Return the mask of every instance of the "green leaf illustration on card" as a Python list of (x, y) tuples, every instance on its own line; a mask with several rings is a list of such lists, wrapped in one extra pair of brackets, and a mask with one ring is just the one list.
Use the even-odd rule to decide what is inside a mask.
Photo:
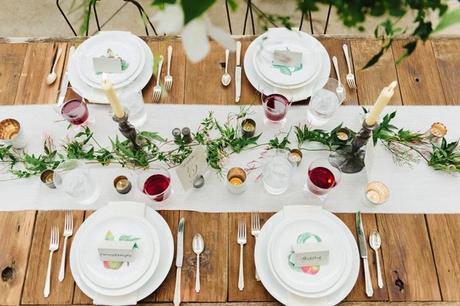
[[(103, 261), (104, 268), (113, 270), (117, 270), (121, 268), (124, 262), (116, 261)], [(130, 236), (132, 235), (120, 235), (120, 236), (117, 241), (137, 241), (141, 238)], [(114, 241), (115, 237), (111, 231), (109, 229), (105, 235), (105, 240), (110, 241)], [(137, 243), (135, 243), (133, 247), (133, 249), (139, 249), (139, 247)]]

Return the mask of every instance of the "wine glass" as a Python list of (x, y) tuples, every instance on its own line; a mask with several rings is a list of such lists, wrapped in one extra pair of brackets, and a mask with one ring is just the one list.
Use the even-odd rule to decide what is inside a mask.
[(320, 126), (326, 124), (334, 114), (345, 99), (346, 95), (343, 86), (339, 86), (339, 84), (337, 80), (330, 78), (326, 81), (324, 86), (318, 85), (324, 83), (324, 79), (320, 80), (316, 83), (315, 88), (311, 97), (307, 111), (307, 121), (313, 126)]
[(333, 189), (340, 183), (341, 179), (341, 171), (337, 168), (330, 164), (327, 158), (321, 158), (313, 161), (310, 165), (308, 169), (306, 187), (309, 192), (320, 199), (320, 200), (324, 200), (329, 192)]
[(164, 167), (160, 166), (156, 166), (138, 174), (137, 183), (138, 187), (142, 193), (152, 200), (156, 202), (162, 202), (170, 196), (171, 192), (171, 177), (168, 170)]

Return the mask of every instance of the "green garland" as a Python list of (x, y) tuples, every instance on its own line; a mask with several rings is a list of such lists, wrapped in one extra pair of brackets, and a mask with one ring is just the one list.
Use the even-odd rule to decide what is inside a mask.
[[(63, 145), (60, 149), (56, 148), (51, 138), (47, 138), (44, 142), (44, 150), (42, 154), (37, 155), (14, 149), (11, 145), (0, 145), (0, 161), (8, 167), (9, 172), (17, 178), (25, 178), (37, 175), (47, 169), (55, 169), (63, 162), (70, 159), (77, 159), (105, 166), (115, 163), (125, 167), (148, 168), (152, 162), (164, 162), (171, 168), (178, 166), (189, 156), (195, 146), (202, 145), (206, 147), (208, 165), (220, 173), (224, 159), (230, 155), (235, 154), (258, 147), (263, 147), (267, 150), (276, 149), (288, 150), (293, 148), (289, 139), (292, 129), (283, 135), (271, 139), (266, 143), (258, 143), (261, 134), (248, 138), (243, 137), (240, 130), (241, 120), (250, 115), (250, 107), (242, 107), (237, 114), (229, 114), (227, 121), (223, 123), (217, 121), (212, 111), (202, 120), (198, 129), (194, 134), (194, 141), (188, 144), (181, 138), (174, 140), (168, 140), (155, 132), (147, 131), (138, 132), (138, 139), (142, 150), (133, 150), (128, 140), (122, 140), (117, 137), (110, 139), (110, 147), (104, 147), (100, 145), (90, 128), (86, 127)], [(391, 122), (396, 117), (396, 111), (385, 116), (373, 134), (374, 145), (380, 140), (392, 154), (396, 162), (410, 164), (423, 159), (432, 169), (448, 172), (460, 172), (460, 153), (458, 142), (449, 142), (444, 138), (431, 139), (428, 135), (395, 127)], [(318, 129), (311, 129), (305, 125), (293, 127), (298, 149), (305, 151), (334, 151), (350, 144), (356, 132), (341, 125), (329, 131)], [(337, 137), (337, 131), (346, 129), (350, 136), (348, 140), (342, 140)], [(309, 148), (304, 145), (315, 142), (319, 147)]]

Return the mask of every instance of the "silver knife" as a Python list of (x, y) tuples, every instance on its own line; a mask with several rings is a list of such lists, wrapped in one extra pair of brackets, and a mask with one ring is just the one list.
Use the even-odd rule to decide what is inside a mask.
[[(68, 87), (69, 80), (68, 77), (68, 67), (65, 72), (61, 81), (59, 92), (59, 95), (57, 101), (57, 105), (59, 106), (63, 104), (66, 94)], [(72, 58), (73, 53), (76, 47), (72, 46), (69, 51), (69, 58), (67, 66), (69, 65)]]
[(367, 297), (373, 297), (373, 290), (372, 281), (370, 276), (368, 259), (367, 248), (367, 241), (365, 236), (364, 229), (360, 212), (356, 212), (356, 227), (358, 238), (360, 255), (363, 261), (364, 274), (365, 282), (365, 289)]
[(176, 279), (174, 295), (173, 303), (176, 306), (180, 305), (181, 301), (181, 269), (183, 262), (183, 254), (184, 248), (183, 250), (184, 245), (183, 240), (185, 222), (184, 218), (181, 218), (179, 222), (178, 228), (177, 239), (176, 264), (177, 269), (176, 272)]
[(241, 42), (237, 40), (236, 51), (236, 58), (235, 77), (235, 102), (238, 103), (240, 99), (241, 95), (241, 70), (242, 70), (240, 61), (241, 53)]

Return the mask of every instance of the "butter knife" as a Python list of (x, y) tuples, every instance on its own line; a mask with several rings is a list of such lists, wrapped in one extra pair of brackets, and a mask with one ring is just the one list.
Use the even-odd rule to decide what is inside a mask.
[(183, 250), (184, 244), (183, 239), (185, 222), (184, 218), (181, 218), (179, 222), (178, 228), (177, 239), (176, 264), (177, 269), (176, 272), (176, 278), (174, 295), (173, 302), (175, 306), (176, 306), (180, 305), (181, 301), (181, 269), (183, 262), (183, 254), (184, 248)]
[[(57, 100), (57, 104), (58, 106), (63, 105), (66, 94), (68, 87), (69, 82), (68, 73), (68, 68), (66, 68), (66, 70), (62, 78), (59, 91), (59, 95)], [(69, 58), (67, 66), (69, 65), (72, 58), (73, 53), (76, 47), (72, 46), (69, 51)]]
[(356, 229), (358, 237), (360, 255), (362, 259), (363, 263), (365, 283), (365, 292), (368, 297), (373, 297), (373, 290), (372, 281), (370, 276), (368, 259), (367, 248), (367, 241), (365, 237), (364, 229), (360, 212), (356, 212)]
[(236, 58), (235, 77), (235, 102), (238, 103), (240, 99), (241, 95), (241, 69), (242, 71), (240, 58), (241, 56), (241, 42), (237, 40), (236, 51)]

